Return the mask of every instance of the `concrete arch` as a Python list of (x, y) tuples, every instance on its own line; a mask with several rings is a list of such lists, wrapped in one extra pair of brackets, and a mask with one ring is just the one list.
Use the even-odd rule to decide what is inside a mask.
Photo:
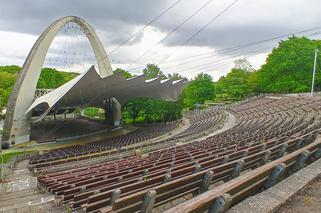
[(9, 99), (4, 127), (2, 142), (11, 144), (24, 142), (29, 140), (30, 130), (30, 121), (31, 117), (30, 113), (25, 114), (27, 110), (32, 103), (34, 95), (36, 90), (36, 86), (40, 76), (41, 68), (42, 67), (49, 48), (54, 38), (63, 26), (68, 23), (73, 22), (79, 25), (84, 31), (91, 45), (98, 63), (99, 72), (102, 78), (107, 76), (112, 75), (112, 69), (104, 49), (97, 35), (91, 26), (87, 22), (80, 18), (75, 16), (68, 16), (57, 20), (50, 25), (41, 35), (37, 40), (28, 55), (20, 72), (11, 95)]

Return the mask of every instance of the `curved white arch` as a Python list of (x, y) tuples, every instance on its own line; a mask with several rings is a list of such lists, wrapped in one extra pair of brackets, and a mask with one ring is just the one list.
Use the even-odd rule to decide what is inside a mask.
[(50, 25), (41, 35), (37, 40), (28, 55), (20, 72), (11, 95), (9, 99), (4, 127), (4, 131), (2, 141), (6, 141), (20, 143), (20, 141), (24, 142), (29, 140), (30, 128), (30, 114), (25, 113), (32, 103), (36, 88), (36, 87), (45, 58), (49, 48), (54, 38), (63, 26), (68, 23), (73, 22), (79, 25), (84, 31), (93, 49), (97, 61), (100, 74), (101, 77), (112, 75), (112, 69), (104, 49), (97, 35), (91, 26), (87, 22), (80, 18), (75, 16), (68, 16), (57, 20)]

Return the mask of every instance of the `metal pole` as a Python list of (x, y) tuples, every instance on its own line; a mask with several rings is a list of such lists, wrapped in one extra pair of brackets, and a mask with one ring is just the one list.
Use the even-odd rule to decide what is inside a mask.
[(316, 67), (317, 57), (318, 49), (315, 49), (315, 55), (314, 59), (313, 72), (312, 82), (311, 91), (311, 96), (313, 96), (314, 88), (315, 75)]

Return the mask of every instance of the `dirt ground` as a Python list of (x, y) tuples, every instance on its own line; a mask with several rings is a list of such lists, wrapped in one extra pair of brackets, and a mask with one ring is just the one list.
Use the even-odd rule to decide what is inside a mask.
[(276, 213), (321, 213), (321, 176), (320, 176), (310, 184), (303, 189), (294, 196), (283, 205), (282, 205)]

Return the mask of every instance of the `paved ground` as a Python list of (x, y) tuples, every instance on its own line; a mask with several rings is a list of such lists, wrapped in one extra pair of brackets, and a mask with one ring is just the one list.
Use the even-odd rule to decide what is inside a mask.
[(276, 213), (308, 213), (306, 212), (313, 213), (317, 213), (321, 212), (321, 176), (305, 187), (301, 190), (292, 198), (287, 201)]
[(0, 189), (0, 213), (27, 213), (31, 212), (48, 213), (46, 212), (55, 213), (64, 212), (63, 208), (55, 205), (54, 196), (47, 193), (41, 193), (37, 188), (36, 183), (36, 179), (27, 169), (28, 160), (26, 160), (17, 163), (12, 174), (1, 184)]
[[(287, 213), (293, 212), (298, 213), (313, 212), (311, 213), (321, 212), (321, 181), (319, 177), (321, 176), (321, 159), (319, 159), (281, 181), (272, 187), (256, 195), (249, 197), (238, 204), (229, 209), (226, 213), (278, 213), (282, 212)], [(321, 141), (321, 136), (316, 139)]]

